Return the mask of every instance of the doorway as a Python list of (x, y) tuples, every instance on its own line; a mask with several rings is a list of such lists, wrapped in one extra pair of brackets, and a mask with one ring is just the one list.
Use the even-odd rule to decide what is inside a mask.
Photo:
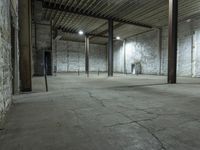
[(46, 74), (48, 75), (52, 75), (52, 61), (51, 52), (47, 51), (45, 51), (44, 58), (44, 63), (46, 67)]

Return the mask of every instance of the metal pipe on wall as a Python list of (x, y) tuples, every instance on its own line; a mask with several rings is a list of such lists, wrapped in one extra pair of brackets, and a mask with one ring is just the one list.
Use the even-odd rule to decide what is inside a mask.
[(158, 30), (158, 42), (159, 46), (158, 44), (159, 52), (159, 75), (163, 74), (162, 73), (162, 30), (160, 27)]
[(126, 40), (123, 40), (123, 44), (124, 56), (124, 73), (125, 75), (127, 71), (126, 70)]
[[(50, 28), (51, 36), (50, 43), (51, 41), (51, 61), (52, 59), (51, 64), (53, 64), (53, 20), (51, 20), (51, 24)], [(53, 65), (51, 65), (51, 76), (53, 73), (53, 69), (54, 69)]]
[(89, 78), (89, 47), (90, 49), (89, 42), (89, 37), (87, 36), (85, 36), (85, 72)]

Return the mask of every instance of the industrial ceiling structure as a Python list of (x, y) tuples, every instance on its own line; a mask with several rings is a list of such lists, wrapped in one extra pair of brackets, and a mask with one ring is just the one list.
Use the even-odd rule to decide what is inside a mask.
[[(103, 44), (107, 44), (108, 24), (108, 20), (109, 18), (113, 19), (114, 23), (114, 37), (119, 36), (123, 39), (132, 36), (160, 27), (167, 26), (168, 22), (168, 0), (38, 0), (42, 2), (42, 13), (43, 19), (49, 21), (53, 20), (53, 28), (56, 30), (60, 30), (64, 32), (62, 39), (65, 40), (69, 40), (80, 41), (84, 40), (84, 37), (80, 37), (76, 34), (79, 30), (83, 30), (87, 34), (92, 36), (91, 42), (94, 42)], [(179, 0), (179, 12), (178, 10), (179, 18), (179, 22), (191, 19), (196, 16), (200, 14), (200, 0), (193, 0), (192, 4), (190, 0)]]

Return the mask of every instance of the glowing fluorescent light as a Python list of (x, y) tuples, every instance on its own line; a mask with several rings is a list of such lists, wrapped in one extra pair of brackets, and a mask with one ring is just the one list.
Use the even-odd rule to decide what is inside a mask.
[(122, 39), (118, 36), (115, 38), (118, 40)]
[(77, 33), (79, 33), (79, 35), (83, 35), (85, 33), (81, 30)]
[(186, 22), (189, 23), (193, 20), (191, 19), (187, 19)]

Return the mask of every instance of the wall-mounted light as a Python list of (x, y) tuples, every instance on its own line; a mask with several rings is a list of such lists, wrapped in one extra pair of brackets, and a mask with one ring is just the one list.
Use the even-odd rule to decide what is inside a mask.
[(189, 23), (193, 20), (191, 19), (187, 19), (186, 22)]
[(118, 36), (115, 38), (118, 40), (122, 39)]
[(83, 35), (85, 33), (81, 30), (77, 33), (79, 33), (79, 35)]

